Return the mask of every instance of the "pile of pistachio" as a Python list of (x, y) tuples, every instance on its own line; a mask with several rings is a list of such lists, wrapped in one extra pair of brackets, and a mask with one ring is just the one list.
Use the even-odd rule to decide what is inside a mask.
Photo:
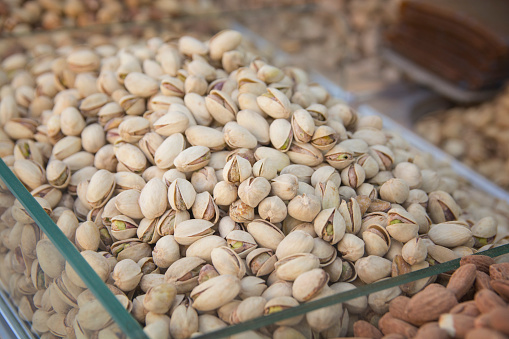
[(476, 106), (468, 107), (459, 107), (437, 112), (425, 117), (418, 121), (415, 128), (417, 132), (429, 141), (437, 145), (475, 170), (493, 181), (504, 189), (509, 190), (509, 150), (507, 146), (509, 142), (509, 87), (507, 87), (494, 99)]
[[(359, 286), (427, 267), (507, 242), (508, 224), (502, 212), (507, 206), (476, 195), (447, 167), (434, 167), (431, 157), (413, 150), (397, 133), (382, 130), (382, 120), (377, 116), (359, 117), (348, 105), (330, 96), (322, 86), (310, 82), (306, 73), (297, 67), (277, 68), (245, 49), (240, 33), (226, 29), (204, 42), (190, 36), (172, 40), (153, 38), (119, 46), (123, 39), (85, 45), (35, 45), (26, 53), (16, 53), (3, 60), (0, 75), (0, 155), (115, 295), (152, 338), (186, 338), (282, 310)], [(120, 338), (120, 330), (71, 267), (2, 184), (0, 236), (1, 282), (19, 307), (19, 312), (43, 338)], [(353, 323), (360, 318), (375, 321), (388, 310), (389, 302), (399, 295), (414, 295), (434, 279), (425, 279), (285, 320), (260, 330), (243, 333), (234, 338), (282, 338), (341, 337), (352, 333)]]
[(140, 22), (160, 19), (185, 14), (200, 12), (207, 12), (213, 10), (210, 2), (191, 0), (187, 1), (165, 0), (150, 1), (146, 0), (131, 0), (125, 1), (113, 0), (3, 0), (0, 3), (0, 32), (5, 32), (17, 34), (22, 33), (27, 33), (34, 30), (52, 30), (65, 27), (82, 27), (97, 24), (108, 24), (121, 22), (136, 21)]

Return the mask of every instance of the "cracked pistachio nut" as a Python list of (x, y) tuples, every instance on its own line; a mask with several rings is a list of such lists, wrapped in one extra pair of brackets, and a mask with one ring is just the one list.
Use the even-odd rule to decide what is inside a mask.
[(120, 136), (121, 140), (130, 143), (134, 143), (140, 141), (144, 136), (144, 135), (150, 131), (150, 124), (148, 120), (142, 117), (128, 117), (123, 120), (118, 127), (118, 132)]
[(314, 229), (316, 233), (319, 237), (333, 245), (337, 243), (342, 239), (345, 234), (346, 228), (345, 220), (337, 208), (330, 208), (321, 211), (316, 217), (313, 222), (314, 224)]
[(186, 149), (186, 142), (184, 136), (180, 133), (175, 133), (165, 139), (161, 143), (155, 150), (154, 157), (154, 161), (155, 165), (162, 169), (168, 169), (173, 166), (175, 160), (180, 153)]
[[(368, 306), (368, 300), (367, 296), (362, 296), (348, 301), (342, 304), (350, 314), (360, 314), (366, 310)], [(335, 293), (339, 293), (355, 289), (355, 285), (345, 282), (339, 282), (331, 285), (330, 287)]]
[(225, 124), (223, 128), (224, 138), (225, 141), (228, 146), (233, 149), (240, 148), (245, 148), (252, 149), (256, 147), (258, 142), (256, 138), (250, 131), (234, 121), (230, 121)]
[(266, 301), (263, 297), (259, 296), (253, 296), (245, 299), (241, 302), (231, 314), (230, 321), (232, 324), (236, 324), (244, 322), (264, 315), (264, 308)]
[(357, 234), (360, 230), (362, 225), (361, 212), (359, 204), (355, 198), (351, 198), (347, 201), (346, 199), (342, 201), (338, 209), (342, 216), (345, 222), (346, 228), (347, 233)]
[(283, 200), (291, 200), (296, 196), (298, 188), (298, 179), (295, 175), (291, 174), (284, 174), (278, 176), (272, 180), (271, 185), (271, 195), (277, 196)]
[(284, 153), (280, 151), (274, 149), (270, 147), (262, 147), (257, 148), (254, 155), (255, 155), (256, 160), (260, 160), (266, 158), (275, 165), (277, 171), (280, 171), (287, 166), (290, 165), (290, 160), (288, 156)]
[(319, 182), (315, 187), (314, 194), (321, 199), (322, 209), (338, 208), (340, 204), (340, 199), (338, 188), (332, 180), (329, 180), (325, 183)]
[(192, 219), (183, 221), (176, 226), (174, 233), (175, 240), (181, 245), (190, 245), (197, 240), (210, 235), (214, 233), (214, 230), (211, 228), (215, 225), (207, 220), (199, 219)]
[(295, 140), (304, 143), (310, 142), (314, 134), (315, 130), (315, 124), (312, 117), (309, 112), (303, 109), (298, 109), (293, 112), (291, 119), (291, 124)]
[(316, 148), (312, 145), (308, 143), (302, 143), (295, 141), (290, 145), (289, 149), (286, 153), (292, 162), (296, 164), (306, 165), (311, 167), (320, 165), (323, 161), (323, 156), (321, 152)]
[(276, 252), (276, 257), (281, 258), (286, 257), (294, 254), (303, 253), (311, 253), (314, 247), (314, 242), (312, 236), (305, 232), (300, 230), (296, 230), (291, 232), (281, 241), (277, 247)]
[(224, 275), (232, 275), (242, 279), (246, 273), (246, 267), (245, 263), (237, 253), (229, 246), (223, 246), (215, 248), (211, 251), (211, 258), (212, 264), (219, 274)]
[(282, 92), (274, 88), (269, 87), (265, 93), (261, 95), (256, 98), (258, 105), (266, 114), (275, 119), (286, 119), (290, 118), (291, 113), (290, 102), (287, 96)]
[(254, 296), (260, 296), (267, 289), (267, 285), (266, 285), (264, 280), (260, 278), (253, 276), (245, 276), (241, 281), (241, 290), (239, 296), (242, 300)]
[(213, 222), (215, 225), (219, 220), (220, 216), (219, 215), (219, 209), (210, 193), (207, 192), (197, 193), (192, 209), (193, 214), (194, 218), (207, 220)]
[(118, 215), (111, 218), (111, 232), (112, 236), (119, 240), (125, 240), (133, 237), (137, 234), (138, 224), (132, 219), (127, 216), (123, 215)]
[(342, 183), (346, 186), (351, 187), (355, 189), (359, 187), (364, 182), (365, 178), (365, 174), (364, 170), (362, 166), (356, 163), (353, 163), (341, 171)]
[[(306, 314), (306, 320), (311, 328), (315, 331), (324, 331), (327, 329), (332, 327), (339, 320), (337, 319), (342, 319), (343, 312), (343, 308), (342, 304), (336, 304), (331, 306), (318, 309), (310, 312)], [(326, 297), (336, 293), (328, 287), (324, 287), (311, 301)]]
[[(233, 300), (240, 292), (240, 281), (236, 276), (230, 275), (221, 275), (204, 282), (196, 287), (191, 291), (190, 296), (194, 301), (193, 306), (196, 310), (203, 311), (209, 311), (217, 309)], [(228, 286), (228, 289), (223, 287)]]
[[(268, 315), (272, 314), (294, 307), (299, 306), (299, 302), (290, 296), (279, 296), (270, 299), (265, 305), (264, 315)], [(293, 326), (299, 324), (305, 315), (301, 315), (288, 319), (276, 322), (276, 325), (283, 326)]]
[(211, 263), (211, 251), (215, 248), (227, 245), (226, 240), (219, 236), (215, 235), (211, 235), (206, 237), (199, 239), (189, 246), (186, 251), (186, 256), (191, 257), (196, 257), (200, 258), (204, 260), (208, 263)]
[(172, 209), (169, 209), (157, 220), (156, 230), (159, 235), (163, 237), (167, 235), (173, 235), (175, 227), (181, 222), (190, 219), (190, 215), (187, 211), (176, 211)]
[(114, 175), (110, 172), (102, 169), (93, 174), (90, 180), (86, 193), (86, 199), (90, 206), (96, 208), (104, 206), (113, 194), (115, 187), (115, 179)]
[(160, 219), (153, 219), (143, 218), (140, 222), (136, 233), (139, 239), (149, 244), (154, 244), (160, 239), (160, 235), (157, 231), (157, 225)]
[(333, 167), (338, 170), (342, 170), (351, 164), (355, 161), (354, 157), (354, 153), (351, 148), (347, 147), (347, 145), (341, 143), (336, 145), (324, 155), (324, 159)]
[(46, 177), (49, 184), (54, 187), (60, 189), (66, 188), (69, 184), (71, 179), (71, 171), (68, 165), (63, 162), (59, 160), (53, 160), (48, 163), (46, 170)]
[(177, 178), (171, 184), (168, 189), (168, 200), (171, 207), (175, 210), (182, 211), (187, 210), (191, 208), (195, 201), (196, 196), (196, 192), (193, 186), (188, 180)]
[(373, 224), (368, 226), (366, 230), (362, 233), (362, 237), (364, 241), (366, 253), (369, 255), (375, 255), (383, 257), (388, 251), (391, 245), (391, 238), (388, 232), (385, 228), (377, 224)]
[(206, 263), (203, 259), (197, 257), (187, 256), (176, 261), (169, 267), (164, 276), (165, 278), (165, 282), (173, 284), (176, 288), (177, 293), (181, 294), (191, 292), (198, 284), (198, 279), (200, 271)]
[(144, 171), (147, 165), (147, 159), (142, 151), (136, 146), (131, 144), (125, 143), (121, 143), (114, 146), (115, 155), (120, 165), (128, 171), (133, 173), (140, 174)]
[(205, 146), (192, 146), (180, 152), (173, 162), (178, 171), (185, 172), (190, 172), (198, 170), (204, 167), (209, 163), (210, 157), (210, 149)]
[(310, 143), (319, 150), (324, 152), (328, 151), (334, 147), (339, 140), (339, 135), (332, 127), (325, 125), (318, 127), (315, 131), (312, 138)]
[(256, 248), (247, 255), (246, 260), (246, 264), (252, 273), (258, 277), (265, 276), (273, 272), (274, 270), (274, 265), (277, 260), (277, 256), (275, 255), (273, 250), (266, 248)]
[(237, 222), (242, 223), (251, 221), (255, 218), (254, 208), (253, 208), (246, 204), (241, 200), (240, 199), (235, 201), (230, 205), (229, 212), (229, 214), (230, 218)]
[(387, 212), (387, 220), (388, 224), (385, 229), (388, 231), (392, 238), (404, 243), (418, 236), (419, 226), (416, 222), (412, 215), (406, 211), (402, 209), (395, 209), (393, 208)]
[(251, 176), (252, 172), (252, 167), (249, 161), (238, 155), (235, 155), (228, 160), (223, 170), (223, 178), (226, 182), (235, 184), (242, 182)]
[(126, 259), (131, 259), (137, 262), (143, 258), (150, 256), (151, 251), (151, 247), (147, 244), (136, 238), (130, 238), (132, 239), (121, 240), (116, 242), (111, 245), (110, 251), (117, 259), (119, 261)]
[(240, 256), (240, 258), (246, 258), (246, 256), (258, 246), (256, 242), (253, 237), (249, 233), (242, 230), (232, 230), (226, 235), (225, 239), (227, 242), (227, 246)]
[(474, 247), (480, 247), (492, 243), (497, 233), (497, 227), (498, 223), (494, 217), (490, 216), (486, 216), (477, 221), (470, 229), (474, 238), (475, 242)]
[(238, 195), (241, 200), (245, 203), (254, 208), (257, 207), (260, 202), (270, 194), (271, 186), (267, 179), (260, 177), (255, 178), (251, 177), (249, 179), (245, 180), (239, 185), (238, 190)]
[(408, 264), (412, 265), (419, 264), (425, 261), (427, 254), (427, 248), (423, 240), (419, 238), (414, 238), (409, 241), (405, 244), (404, 244), (402, 249), (401, 254), (403, 258)]
[(284, 233), (275, 225), (265, 220), (257, 219), (247, 224), (246, 229), (253, 237), (258, 245), (261, 247), (268, 248), (274, 251), (276, 250), (279, 244), (285, 237)]
[(434, 223), (442, 223), (448, 221), (452, 221), (457, 220), (461, 212), (461, 208), (452, 197), (451, 195), (446, 192), (442, 191), (434, 191), (428, 194), (428, 212), (430, 217)]
[(153, 123), (154, 131), (162, 136), (167, 137), (173, 134), (178, 133), (184, 133), (189, 125), (189, 119), (186, 114), (180, 111), (169, 111), (165, 114)]
[(309, 271), (313, 269), (318, 268), (320, 263), (318, 257), (310, 253), (298, 253), (280, 259), (274, 264), (276, 274), (278, 278), (284, 280), (289, 281), (293, 281), (299, 276), (305, 272)]
[(207, 166), (201, 169), (194, 171), (191, 177), (191, 182), (197, 193), (207, 192), (211, 194), (213, 193), (214, 188), (218, 182), (215, 173), (214, 168)]
[(213, 89), (205, 98), (205, 104), (208, 111), (213, 118), (220, 124), (225, 125), (229, 122), (234, 121), (238, 112), (237, 106), (230, 96), (226, 93), (220, 90)]
[(221, 60), (225, 52), (233, 50), (240, 44), (242, 40), (242, 36), (239, 32), (231, 30), (224, 30), (219, 32), (215, 35), (209, 40), (209, 54), (212, 60)]

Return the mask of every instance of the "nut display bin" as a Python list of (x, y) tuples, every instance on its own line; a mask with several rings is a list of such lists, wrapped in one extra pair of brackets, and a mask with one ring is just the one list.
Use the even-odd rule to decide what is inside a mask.
[[(125, 293), (111, 284), (105, 284), (111, 270), (109, 259), (114, 253), (85, 251), (80, 253), (73, 243), (72, 222), (62, 222), (64, 210), (55, 213), (61, 192), (52, 187), (30, 194), (5, 163), (0, 160), (0, 279), (1, 283), (0, 304), (1, 313), (17, 337), (62, 337), (74, 335), (78, 338), (94, 337), (103, 338), (147, 338), (146, 334), (156, 332), (157, 328), (146, 327), (144, 331), (133, 315), (135, 301), (131, 300), (134, 293)], [(459, 267), (459, 258), (421, 270), (361, 286), (353, 290), (333, 295), (239, 324), (201, 335), (196, 338), (219, 338), (268, 326), (277, 322), (399, 285), (443, 274)], [(152, 27), (129, 24), (109, 27), (109, 36), (125, 34), (127, 28), (132, 29), (129, 34), (150, 37), (157, 34), (166, 36), (170, 39), (194, 28), (197, 36), (227, 27), (228, 23), (219, 17), (219, 23), (211, 25), (184, 20), (172, 23), (174, 30), (168, 33), (169, 23), (161, 24)], [(21, 46), (44, 40), (48, 43), (66, 41), (73, 38), (65, 32), (58, 32), (50, 38), (43, 35), (1, 41), (8, 54)], [(486, 186), (475, 174), (469, 173), (466, 180), (483, 190), (487, 202), (493, 205), (509, 203), (507, 196), (500, 194), (496, 187)], [(410, 144), (424, 151), (435, 151), (410, 132), (389, 123), (386, 128), (401, 133)], [(507, 261), (508, 244), (482, 252)], [(340, 88), (319, 78), (332, 95), (344, 93)], [(94, 31), (75, 31), (77, 41), (85, 41)], [(358, 109), (360, 114), (377, 114), (371, 108), (366, 107)], [(453, 170), (463, 175), (462, 169), (452, 161)]]

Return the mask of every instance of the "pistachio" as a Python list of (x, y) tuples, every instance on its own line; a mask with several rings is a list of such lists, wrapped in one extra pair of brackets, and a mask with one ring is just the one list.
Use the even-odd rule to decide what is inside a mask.
[(254, 208), (266, 197), (267, 197), (271, 190), (271, 186), (267, 179), (261, 177), (255, 178), (251, 177), (240, 184), (238, 190), (238, 194), (240, 199), (245, 203)]
[(274, 265), (277, 260), (277, 257), (271, 249), (263, 248), (256, 248), (247, 255), (246, 260), (246, 266), (250, 269), (252, 273), (258, 277), (264, 276), (270, 274), (274, 269)]
[(184, 245), (190, 245), (197, 240), (212, 234), (215, 231), (211, 228), (214, 224), (208, 221), (201, 219), (192, 219), (183, 221), (177, 226), (174, 233), (175, 239), (179, 244)]
[(280, 91), (274, 88), (267, 88), (267, 92), (257, 97), (256, 102), (257, 100), (258, 105), (266, 114), (275, 119), (288, 119), (291, 114), (290, 106), (290, 102), (286, 95)]
[[(212, 279), (208, 280), (194, 288), (191, 292), (190, 297), (194, 300), (193, 307), (198, 310), (203, 311), (207, 311), (214, 310), (228, 303), (236, 297), (240, 291), (240, 281), (237, 277), (230, 275), (221, 275)], [(224, 288), (224, 286), (228, 286), (230, 288)]]
[(184, 179), (178, 178), (172, 182), (168, 189), (168, 200), (171, 206), (174, 210), (183, 211), (191, 208), (194, 203), (196, 196), (196, 192), (194, 188), (190, 182)]
[(346, 227), (345, 222), (342, 216), (336, 208), (330, 208), (321, 211), (314, 220), (314, 228), (316, 233), (319, 237), (333, 245), (339, 242), (343, 237), (345, 233)]

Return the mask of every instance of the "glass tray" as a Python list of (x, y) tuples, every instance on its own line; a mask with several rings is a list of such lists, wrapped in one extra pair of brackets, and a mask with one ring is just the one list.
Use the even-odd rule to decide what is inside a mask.
[[(16, 198), (16, 209), (27, 212), (27, 218), (32, 218), (25, 230), (19, 230), (20, 234), (26, 231), (27, 247), (36, 240), (43, 241), (45, 250), (51, 252), (56, 267), (64, 266), (65, 271), (75, 272), (73, 282), (79, 277), (99, 302), (94, 304), (97, 309), (96, 314), (102, 314), (105, 322), (109, 318), (117, 324), (119, 331), (129, 338), (146, 338), (142, 328), (121, 303), (108, 288), (46, 212), (25, 188), (3, 161), (0, 161), (0, 178), (2, 182), (0, 193), (3, 199), (2, 211), (12, 206)], [(12, 256), (23, 254), (21, 248), (11, 243), (12, 248), (6, 249), (4, 245), (0, 245), (0, 255), (3, 259), (0, 263), (2, 290), (0, 294), (0, 307), (2, 314), (16, 336), (23, 338), (28, 336), (38, 337), (31, 329), (32, 325), (26, 322), (23, 318), (30, 318), (30, 309), (34, 308), (23, 298), (30, 292), (37, 292), (32, 290), (20, 290), (20, 288), (30, 288), (27, 276), (31, 276), (33, 264)], [(196, 338), (219, 338), (262, 327), (324, 307), (343, 302), (402, 284), (450, 271), (459, 266), (459, 259), (428, 268), (360, 287), (356, 289), (311, 302), (277, 313), (255, 319), (214, 332), (205, 334)], [(128, 33), (127, 27), (134, 34), (145, 36), (161, 32), (169, 28), (168, 24), (146, 25), (148, 32), (140, 32), (140, 25), (134, 24), (108, 26), (108, 34), (115, 34), (120, 31)], [(458, 165), (451, 161), (454, 170), (467, 177), (466, 179), (483, 189), (492, 197), (504, 200), (509, 203), (509, 198), (502, 194), (494, 187), (486, 186), (479, 176), (474, 173), (464, 173)], [(219, 21), (211, 24), (200, 23), (199, 27), (191, 20), (172, 23), (177, 29), (186, 30), (190, 27), (198, 28), (198, 34), (207, 34), (211, 28), (217, 30), (233, 23), (227, 23), (219, 17)], [(314, 79), (328, 89), (330, 93), (347, 101), (351, 99), (349, 94), (315, 72)], [(438, 155), (439, 160), (445, 160), (433, 147), (421, 140), (409, 131), (403, 131), (404, 137), (412, 144), (422, 150)], [(509, 245), (504, 245), (482, 253), (495, 257), (509, 253)], [(15, 260), (17, 272), (8, 272), (5, 267), (6, 250), (10, 250), (10, 260)], [(16, 40), (6, 39), (1, 43), (12, 44), (27, 44), (33, 41), (34, 36), (27, 36), (25, 41), (23, 37), (17, 37)], [(1, 220), (0, 231), (15, 226), (11, 220)], [(359, 114), (378, 114), (370, 108), (366, 106), (359, 108)], [(386, 120), (386, 128), (403, 132), (398, 125)], [(73, 32), (78, 38), (92, 33), (88, 30), (77, 30)], [(47, 34), (38, 34), (35, 39), (46, 38), (51, 41)], [(62, 307), (62, 312), (71, 305), (59, 303), (57, 307)], [(38, 320), (50, 315), (43, 314), (36, 316)], [(35, 259), (32, 247), (30, 251), (30, 259)], [(60, 276), (61, 271), (54, 274), (54, 280)], [(25, 310), (20, 313), (13, 304)], [(36, 279), (37, 284), (46, 283)], [(37, 264), (33, 271), (38, 272)], [(97, 31), (105, 31), (102, 27)], [(40, 322), (35, 326), (43, 326)], [(238, 25), (233, 28), (242, 28)], [(278, 51), (274, 49), (276, 56)]]

